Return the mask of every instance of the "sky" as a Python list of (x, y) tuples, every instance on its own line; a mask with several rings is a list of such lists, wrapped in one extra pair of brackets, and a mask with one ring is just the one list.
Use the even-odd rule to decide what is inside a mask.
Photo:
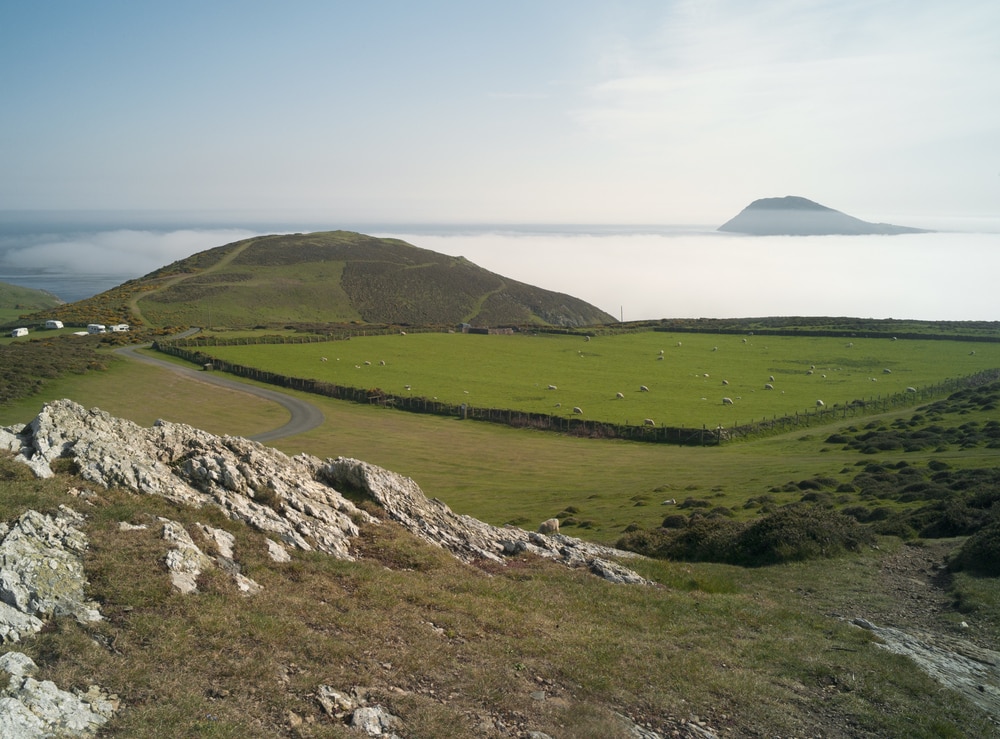
[(866, 220), (921, 224), (931, 218), (995, 218), (1000, 214), (1000, 4), (993, 0), (507, 0), (501, 3), (455, 1), (223, 0), (2, 2), (0, 9), (0, 210), (223, 210), (254, 215), (292, 212), (332, 222), (425, 223), (722, 224), (756, 198), (797, 194)]

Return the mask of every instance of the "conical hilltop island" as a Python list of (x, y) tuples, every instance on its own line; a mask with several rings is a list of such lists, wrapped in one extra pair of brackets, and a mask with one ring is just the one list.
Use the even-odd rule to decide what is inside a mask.
[(873, 223), (861, 220), (802, 197), (794, 196), (760, 199), (753, 202), (737, 215), (719, 227), (718, 231), (757, 235), (889, 235), (927, 233), (928, 230), (883, 223)]

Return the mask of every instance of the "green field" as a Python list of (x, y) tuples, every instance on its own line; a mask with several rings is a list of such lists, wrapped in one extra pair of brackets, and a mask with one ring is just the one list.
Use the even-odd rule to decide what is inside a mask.
[[(553, 334), (486, 335), (430, 333), (354, 338), (350, 340), (309, 344), (272, 344), (208, 347), (204, 350), (214, 357), (280, 374), (360, 388), (376, 388), (393, 395), (432, 398), (448, 403), (526, 411), (571, 417), (575, 407), (583, 410), (582, 418), (621, 424), (641, 424), (647, 418), (662, 426), (726, 427), (814, 410), (821, 399), (827, 408), (904, 393), (915, 387), (914, 403), (927, 397), (925, 391), (944, 380), (1000, 367), (1000, 343), (920, 340), (857, 339), (667, 333), (650, 331), (586, 338)], [(723, 405), (724, 396), (733, 400), (733, 405)]]

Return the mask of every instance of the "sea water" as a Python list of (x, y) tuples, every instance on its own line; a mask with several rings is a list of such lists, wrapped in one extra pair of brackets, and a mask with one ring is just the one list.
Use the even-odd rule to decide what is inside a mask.
[(502, 276), (580, 298), (625, 321), (680, 317), (836, 316), (933, 320), (1000, 320), (996, 283), (1000, 270), (1000, 219), (927, 219), (896, 222), (939, 230), (933, 233), (881, 236), (761, 237), (719, 233), (713, 225), (626, 225), (364, 224), (286, 215), (263, 217), (253, 213), (103, 212), (7, 212), (0, 212), (0, 281), (47, 290), (68, 302), (86, 298), (198, 252), (255, 235), (343, 229), (402, 239), (416, 246), (466, 259)]

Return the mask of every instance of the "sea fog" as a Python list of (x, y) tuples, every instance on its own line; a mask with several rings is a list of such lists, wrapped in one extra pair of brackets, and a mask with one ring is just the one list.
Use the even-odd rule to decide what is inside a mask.
[(362, 224), (289, 217), (264, 219), (245, 214), (85, 213), (5, 213), (0, 213), (0, 281), (46, 290), (69, 302), (88, 297), (203, 250), (259, 234), (342, 229), (398, 238), (420, 247), (466, 259), (503, 276), (581, 298), (626, 321), (678, 317), (831, 316), (935, 320), (1000, 320), (1000, 302), (995, 298), (996, 278), (1000, 273), (1000, 219), (897, 219), (892, 222), (939, 229), (936, 233), (887, 236), (750, 237), (716, 232), (715, 226), (642, 226)]

